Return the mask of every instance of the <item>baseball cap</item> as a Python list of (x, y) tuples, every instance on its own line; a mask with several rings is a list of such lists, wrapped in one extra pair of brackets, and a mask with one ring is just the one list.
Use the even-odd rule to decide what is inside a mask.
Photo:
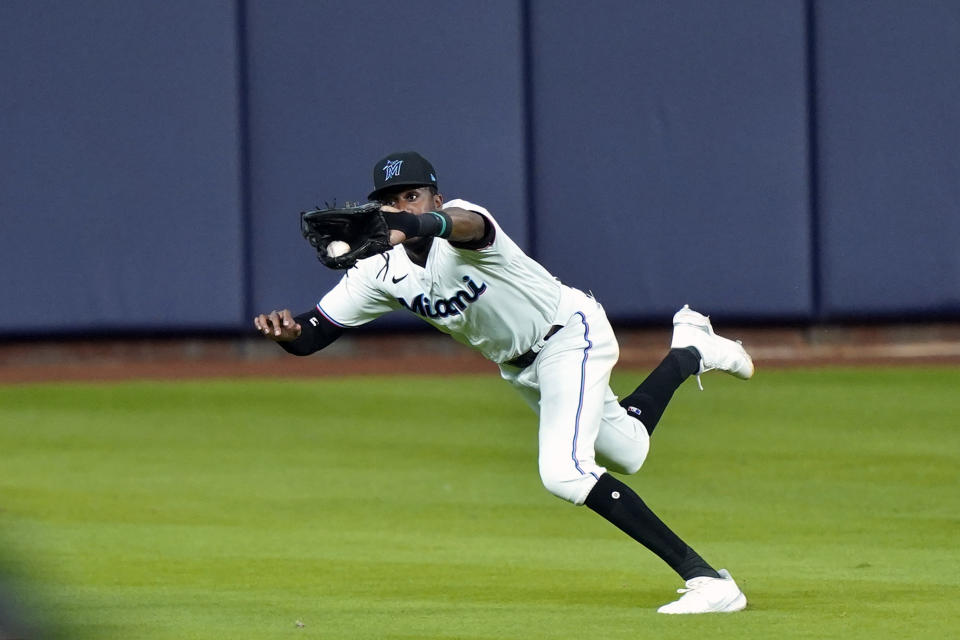
[(397, 187), (406, 187), (437, 186), (436, 172), (430, 162), (418, 153), (411, 151), (392, 153), (384, 157), (375, 164), (373, 170), (373, 180), (375, 188), (367, 197), (371, 200), (377, 200), (382, 192)]

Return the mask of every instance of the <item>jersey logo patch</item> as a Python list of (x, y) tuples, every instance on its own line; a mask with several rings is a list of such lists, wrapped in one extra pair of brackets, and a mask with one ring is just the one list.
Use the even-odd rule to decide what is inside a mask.
[(487, 289), (486, 283), (477, 285), (470, 276), (463, 276), (463, 281), (467, 284), (467, 289), (459, 289), (453, 296), (432, 301), (423, 294), (418, 294), (410, 304), (403, 298), (397, 299), (403, 306), (417, 315), (433, 319), (459, 315), (466, 309), (468, 305), (476, 301)]
[(408, 277), (409, 274), (406, 274), (398, 278), (398, 277), (395, 276), (391, 278), (393, 284), (396, 284)]
[(403, 160), (388, 160), (382, 168), (385, 172), (384, 180), (387, 181), (394, 177), (398, 176), (400, 172), (401, 166), (403, 164)]

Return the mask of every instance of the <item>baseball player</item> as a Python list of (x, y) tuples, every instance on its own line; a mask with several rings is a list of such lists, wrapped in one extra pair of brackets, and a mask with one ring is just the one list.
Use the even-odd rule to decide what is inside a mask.
[(754, 374), (753, 361), (739, 343), (716, 335), (708, 318), (685, 305), (674, 315), (671, 348), (663, 360), (632, 393), (619, 402), (608, 383), (620, 350), (602, 306), (590, 295), (561, 283), (516, 245), (484, 207), (459, 199), (446, 202), (438, 190), (436, 170), (416, 152), (393, 153), (374, 164), (371, 200), (381, 202), (389, 230), (391, 250), (358, 261), (310, 311), (294, 316), (288, 308), (256, 316), (254, 327), (291, 354), (306, 356), (326, 347), (346, 331), (394, 310), (407, 310), (498, 364), (502, 376), (539, 415), (539, 473), (545, 488), (558, 497), (596, 512), (661, 558), (686, 582), (680, 598), (657, 609), (664, 614), (687, 614), (744, 610), (747, 599), (726, 569), (715, 569), (663, 523), (634, 491), (609, 472), (633, 474), (643, 465), (650, 446), (650, 438), (675, 390), (690, 376), (717, 369), (746, 380)]

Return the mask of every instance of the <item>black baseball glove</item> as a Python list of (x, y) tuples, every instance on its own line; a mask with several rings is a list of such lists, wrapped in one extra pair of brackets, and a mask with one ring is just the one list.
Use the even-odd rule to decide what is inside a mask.
[[(351, 206), (318, 208), (301, 212), (301, 230), (303, 235), (316, 250), (320, 261), (326, 266), (333, 269), (348, 269), (354, 266), (358, 260), (390, 250), (392, 246), (389, 240), (390, 232), (383, 214), (378, 203), (368, 203), (360, 206)], [(336, 241), (348, 244), (346, 248), (341, 245), (330, 246)]]

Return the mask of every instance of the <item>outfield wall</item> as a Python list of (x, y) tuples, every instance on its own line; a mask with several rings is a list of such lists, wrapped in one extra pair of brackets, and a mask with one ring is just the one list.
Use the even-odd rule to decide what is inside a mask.
[(684, 301), (734, 320), (816, 322), (869, 317), (960, 318), (960, 3), (955, 0), (780, 0), (637, 2), (550, 0), (343, 2), (226, 0), (203, 2), (16, 0), (0, 3), (0, 202), (4, 275), (0, 281), (0, 336), (242, 330), (255, 310), (309, 307), (337, 278), (319, 265), (297, 230), (297, 211), (325, 200), (361, 199), (369, 191), (371, 162), (390, 150), (417, 148), (436, 163), (443, 192), (487, 205), (516, 240), (565, 281), (594, 292), (619, 322), (658, 321)]

